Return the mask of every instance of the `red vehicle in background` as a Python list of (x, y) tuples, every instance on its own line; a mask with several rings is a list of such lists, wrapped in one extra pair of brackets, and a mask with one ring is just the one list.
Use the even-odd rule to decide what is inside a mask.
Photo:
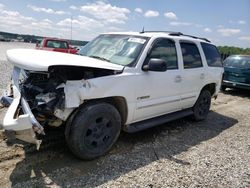
[(36, 44), (36, 49), (43, 50), (53, 51), (67, 53), (75, 54), (79, 51), (78, 50), (74, 48), (69, 45), (68, 41), (62, 39), (52, 38), (43, 38), (41, 41)]

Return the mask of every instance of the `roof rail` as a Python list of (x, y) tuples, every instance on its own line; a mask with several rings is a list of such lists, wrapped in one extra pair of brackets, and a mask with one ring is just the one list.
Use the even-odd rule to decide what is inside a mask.
[(174, 36), (184, 36), (191, 37), (191, 38), (203, 40), (210, 43), (211, 41), (205, 38), (198, 37), (196, 36), (183, 34), (181, 33), (178, 35), (170, 33), (169, 35)]
[(168, 31), (144, 31), (144, 29), (139, 33), (143, 34), (141, 33), (157, 33), (155, 32), (167, 33), (171, 36), (182, 36), (191, 37), (191, 38), (203, 40), (210, 43), (211, 41), (208, 40), (208, 39), (195, 36), (191, 35), (187, 35), (180, 32)]
[(160, 30), (156, 31), (144, 31), (144, 30), (139, 33), (154, 33), (158, 32), (163, 33), (167, 33), (173, 35), (173, 36), (175, 35), (179, 36), (177, 35), (184, 35), (180, 32), (170, 31), (158, 31)]

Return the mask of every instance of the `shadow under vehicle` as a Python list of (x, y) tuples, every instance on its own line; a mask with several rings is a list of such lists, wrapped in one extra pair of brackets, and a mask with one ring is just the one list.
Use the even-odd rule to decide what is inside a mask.
[(55, 140), (55, 130), (48, 131), (48, 137), (52, 136), (55, 143), (47, 147), (42, 146), (39, 152), (31, 152), (32, 145), (25, 146), (25, 158), (17, 164), (10, 177), (11, 184), (18, 187), (24, 185), (31, 187), (34, 185), (37, 187), (44, 187), (49, 186), (48, 182), (44, 181), (44, 178), (49, 179), (51, 184), (55, 184), (66, 188), (69, 184), (73, 187), (93, 187), (98, 186), (115, 179), (134, 170), (144, 167), (158, 160), (164, 159), (169, 160), (181, 166), (189, 166), (193, 162), (186, 160), (182, 160), (176, 155), (186, 152), (190, 149), (195, 147), (204, 142), (216, 137), (239, 122), (236, 119), (211, 111), (206, 120), (198, 122), (191, 121), (188, 117), (181, 119), (156, 127), (132, 134), (122, 133), (118, 141), (110, 152), (106, 155), (94, 160), (88, 161), (83, 161), (76, 158), (69, 152), (65, 145), (64, 139)]

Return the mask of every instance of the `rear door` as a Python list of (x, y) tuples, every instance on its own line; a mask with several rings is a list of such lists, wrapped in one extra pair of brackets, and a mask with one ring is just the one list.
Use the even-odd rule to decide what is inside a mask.
[(181, 41), (180, 44), (183, 67), (181, 75), (182, 81), (182, 85), (181, 104), (182, 108), (187, 108), (192, 107), (195, 103), (195, 102), (199, 95), (201, 88), (204, 86), (206, 74), (205, 70), (200, 53), (199, 49), (196, 43), (191, 42), (187, 41)]

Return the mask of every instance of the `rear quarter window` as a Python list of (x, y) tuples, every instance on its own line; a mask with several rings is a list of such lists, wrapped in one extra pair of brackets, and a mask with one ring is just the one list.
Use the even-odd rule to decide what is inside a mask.
[(208, 66), (213, 67), (222, 67), (222, 62), (220, 54), (217, 48), (216, 47), (216, 46), (206, 43), (201, 43), (202, 48), (204, 52)]

